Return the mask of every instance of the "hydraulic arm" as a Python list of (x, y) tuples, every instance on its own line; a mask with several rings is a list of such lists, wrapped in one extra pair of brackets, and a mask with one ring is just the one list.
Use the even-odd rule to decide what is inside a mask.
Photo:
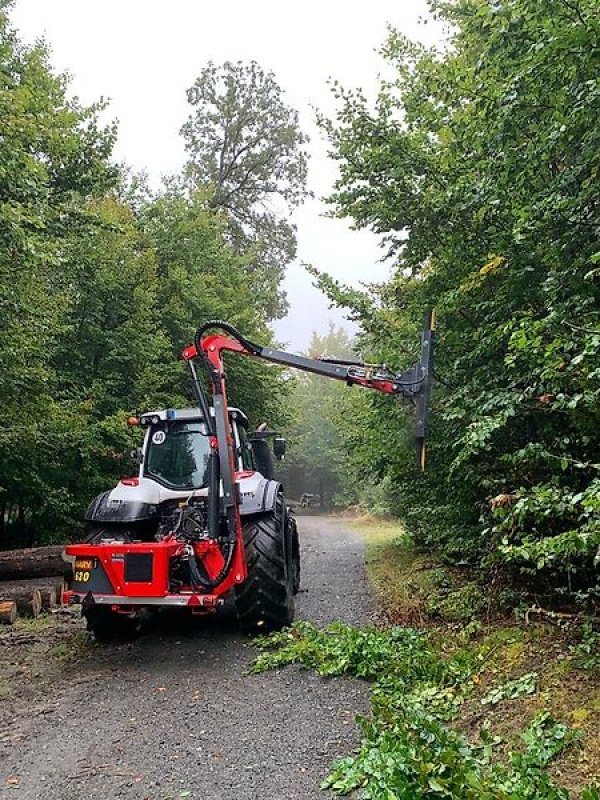
[[(223, 321), (213, 320), (206, 322), (197, 330), (193, 344), (183, 350), (182, 355), (190, 367), (195, 395), (206, 422), (211, 445), (209, 499), (209, 519), (211, 527), (216, 533), (219, 518), (226, 518), (229, 535), (229, 551), (223, 571), (227, 571), (237, 541), (241, 541), (241, 527), (238, 498), (236, 494), (234, 452), (228, 417), (228, 408), (222, 352), (233, 352), (319, 375), (388, 394), (403, 396), (414, 404), (416, 413), (415, 431), (419, 468), (425, 470), (429, 397), (432, 378), (433, 344), (435, 325), (435, 311), (431, 311), (426, 318), (421, 340), (420, 359), (403, 372), (393, 373), (385, 366), (377, 366), (355, 361), (313, 358), (289, 353), (257, 344), (247, 339), (233, 326)], [(204, 365), (211, 385), (214, 416), (210, 414), (209, 405), (195, 368), (196, 358)], [(217, 328), (230, 336), (219, 333), (207, 333)]]

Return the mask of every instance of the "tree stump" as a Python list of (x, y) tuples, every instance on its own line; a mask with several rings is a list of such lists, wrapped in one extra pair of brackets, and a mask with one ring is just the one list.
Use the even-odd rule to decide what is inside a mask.
[(0, 601), (0, 624), (13, 624), (17, 617), (17, 607), (15, 602), (11, 600)]
[(14, 601), (19, 615), (26, 617), (38, 617), (42, 609), (42, 596), (40, 590), (36, 588), (27, 588), (3, 587), (0, 591), (1, 593), (0, 600), (9, 601)]

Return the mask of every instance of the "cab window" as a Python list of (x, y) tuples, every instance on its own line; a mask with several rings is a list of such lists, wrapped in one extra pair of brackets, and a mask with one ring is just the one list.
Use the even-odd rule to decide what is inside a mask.
[(238, 425), (238, 433), (240, 445), (239, 450), (243, 469), (254, 471), (256, 468), (253, 450), (248, 441), (246, 430), (240, 425)]

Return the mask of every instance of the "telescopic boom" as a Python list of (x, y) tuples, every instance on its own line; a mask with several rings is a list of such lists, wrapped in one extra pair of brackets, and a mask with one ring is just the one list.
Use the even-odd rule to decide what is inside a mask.
[[(208, 373), (213, 393), (213, 402), (217, 427), (211, 433), (221, 439), (228, 427), (226, 423), (227, 404), (225, 394), (225, 376), (221, 353), (227, 351), (262, 359), (285, 366), (393, 395), (400, 395), (414, 402), (416, 413), (415, 434), (419, 468), (424, 471), (426, 464), (426, 443), (432, 375), (434, 334), (436, 322), (435, 309), (426, 315), (424, 328), (421, 338), (421, 350), (420, 359), (403, 372), (393, 373), (385, 366), (370, 365), (358, 361), (312, 358), (290, 353), (254, 343), (242, 335), (235, 327), (223, 321), (213, 320), (206, 322), (197, 330), (193, 344), (183, 350), (182, 356), (190, 365), (197, 399), (204, 413), (206, 419), (210, 419), (207, 402), (193, 364), (194, 359), (200, 359)], [(223, 330), (230, 337), (220, 334), (204, 335), (210, 330)], [(221, 457), (221, 476), (226, 465)], [(223, 409), (222, 413), (218, 413), (217, 406)], [(223, 487), (234, 491), (232, 487)]]

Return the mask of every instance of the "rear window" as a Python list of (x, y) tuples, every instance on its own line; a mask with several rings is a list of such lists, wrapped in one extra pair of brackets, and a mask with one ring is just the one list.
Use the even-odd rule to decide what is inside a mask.
[(146, 455), (145, 474), (172, 489), (193, 489), (207, 485), (207, 469), (210, 449), (208, 437), (202, 434), (199, 422), (177, 422), (164, 427), (156, 427), (152, 429)]

